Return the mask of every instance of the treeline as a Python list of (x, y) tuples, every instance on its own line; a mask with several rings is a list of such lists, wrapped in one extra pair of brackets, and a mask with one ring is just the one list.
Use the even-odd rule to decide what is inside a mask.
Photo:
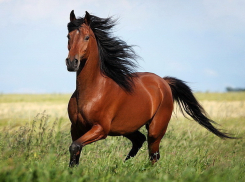
[(245, 88), (238, 88), (226, 87), (226, 91), (229, 92), (241, 92), (245, 91)]

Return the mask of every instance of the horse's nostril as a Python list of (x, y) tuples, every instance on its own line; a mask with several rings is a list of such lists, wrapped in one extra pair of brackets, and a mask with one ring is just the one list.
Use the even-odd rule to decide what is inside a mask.
[(75, 66), (79, 65), (78, 64), (78, 60), (77, 59), (73, 60), (75, 61)]

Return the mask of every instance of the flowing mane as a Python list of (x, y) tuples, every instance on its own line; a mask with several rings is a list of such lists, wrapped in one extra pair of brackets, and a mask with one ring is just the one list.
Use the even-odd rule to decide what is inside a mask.
[[(98, 46), (100, 61), (100, 68), (102, 73), (107, 76), (114, 80), (120, 87), (129, 92), (132, 92), (134, 84), (133, 78), (138, 76), (134, 73), (137, 66), (137, 62), (136, 60), (138, 57), (134, 51), (133, 46), (129, 45), (124, 41), (117, 37), (113, 36), (113, 28), (116, 24), (117, 20), (111, 17), (105, 18), (100, 18), (94, 15), (90, 15), (90, 26), (96, 38)], [(70, 32), (74, 30), (79, 28), (84, 22), (84, 18), (80, 18), (68, 23), (68, 31)]]

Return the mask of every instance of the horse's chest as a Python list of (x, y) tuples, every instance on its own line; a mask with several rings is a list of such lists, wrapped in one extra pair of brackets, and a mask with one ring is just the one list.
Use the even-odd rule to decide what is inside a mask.
[(83, 121), (83, 123), (87, 123), (91, 125), (93, 125), (101, 115), (101, 112), (103, 110), (99, 108), (101, 108), (99, 104), (96, 104), (92, 102), (86, 102), (88, 103), (84, 103), (78, 104), (78, 113), (79, 117), (77, 117), (82, 119), (79, 119)]

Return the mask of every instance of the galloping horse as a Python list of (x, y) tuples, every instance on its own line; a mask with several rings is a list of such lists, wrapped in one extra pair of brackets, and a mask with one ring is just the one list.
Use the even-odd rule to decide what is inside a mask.
[(137, 57), (132, 47), (122, 40), (112, 35), (112, 29), (117, 22), (111, 18), (99, 18), (86, 12), (85, 17), (77, 19), (73, 11), (71, 11), (68, 26), (68, 46), (69, 54), (66, 60), (67, 70), (76, 72), (76, 89), (70, 99), (68, 106), (68, 112), (71, 123), (71, 134), (73, 142), (70, 147), (70, 167), (78, 164), (82, 148), (86, 145), (99, 140), (104, 139), (108, 136), (124, 136), (132, 142), (132, 148), (125, 160), (135, 156), (142, 145), (147, 139), (139, 130), (144, 124), (148, 132), (147, 137), (149, 157), (153, 164), (160, 158), (159, 149), (159, 144), (166, 131), (172, 114), (174, 100), (179, 105), (183, 114), (184, 111), (197, 122), (214, 134), (221, 138), (234, 138), (225, 133), (221, 132), (212, 125), (214, 122), (207, 117), (204, 110), (192, 93), (191, 89), (181, 80), (171, 77), (166, 77), (162, 78), (152, 73), (143, 72), (145, 73), (133, 72), (136, 66), (135, 61)]

